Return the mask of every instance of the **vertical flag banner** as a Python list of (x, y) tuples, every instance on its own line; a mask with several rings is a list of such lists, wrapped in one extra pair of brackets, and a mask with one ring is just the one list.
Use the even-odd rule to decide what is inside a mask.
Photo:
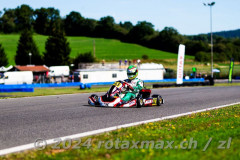
[(232, 83), (232, 78), (234, 65), (234, 60), (232, 57), (230, 61), (229, 73), (229, 77), (228, 82), (231, 83)]
[(183, 82), (183, 76), (184, 66), (185, 50), (185, 45), (180, 44), (179, 46), (178, 57), (177, 72), (177, 78), (176, 83), (178, 84), (182, 84)]

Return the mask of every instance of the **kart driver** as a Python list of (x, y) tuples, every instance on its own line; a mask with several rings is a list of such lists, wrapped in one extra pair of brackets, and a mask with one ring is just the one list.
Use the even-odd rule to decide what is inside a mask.
[(142, 88), (143, 90), (143, 81), (137, 78), (138, 74), (138, 70), (136, 66), (132, 65), (130, 65), (127, 69), (127, 73), (128, 79), (124, 80), (124, 82), (126, 82), (128, 90), (127, 90), (125, 95), (122, 99), (122, 104), (123, 104), (130, 100), (134, 98), (136, 98), (136, 97), (140, 91)]

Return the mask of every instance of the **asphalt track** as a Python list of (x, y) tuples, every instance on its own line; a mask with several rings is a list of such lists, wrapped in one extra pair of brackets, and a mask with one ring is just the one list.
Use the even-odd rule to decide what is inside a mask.
[[(129, 108), (113, 108), (93, 107), (87, 106), (87, 99), (90, 94), (78, 94), (54, 96), (49, 96), (26, 98), (22, 98), (4, 99), (0, 100), (0, 150), (30, 143), (34, 143), (36, 139), (40, 138), (45, 139), (51, 139), (98, 129), (135, 122), (157, 118), (203, 109), (238, 102), (240, 102), (240, 86), (235, 86), (233, 87), (191, 87), (179, 88), (157, 89), (152, 90), (154, 94), (161, 94), (165, 100), (165, 104), (159, 107)], [(104, 93), (97, 93), (100, 95)]]

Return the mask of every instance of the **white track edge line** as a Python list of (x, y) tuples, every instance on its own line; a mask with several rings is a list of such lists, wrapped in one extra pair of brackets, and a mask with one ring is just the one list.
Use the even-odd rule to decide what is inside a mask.
[[(188, 115), (201, 112), (217, 109), (240, 104), (240, 102), (235, 102), (237, 103), (233, 103), (219, 106), (213, 107), (208, 108), (184, 113), (168, 116), (160, 118), (153, 119), (142, 121), (115, 126), (101, 129), (90, 131), (72, 135), (62, 137), (58, 137), (58, 138), (63, 139), (73, 139), (80, 138), (88, 136), (90, 136), (98, 134), (115, 130), (122, 128), (125, 128), (135, 126), (152, 122), (160, 121), (164, 120), (171, 119)], [(5, 149), (1, 150), (0, 151), (0, 156), (12, 153), (19, 152), (26, 150), (33, 149), (35, 148), (34, 143), (30, 143), (30, 144), (23, 145)], [(56, 143), (55, 139), (58, 139), (56, 138), (52, 139), (46, 140), (46, 144), (48, 145)]]

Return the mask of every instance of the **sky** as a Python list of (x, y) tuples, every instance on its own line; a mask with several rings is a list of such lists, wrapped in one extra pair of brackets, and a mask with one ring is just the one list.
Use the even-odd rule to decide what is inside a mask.
[[(180, 34), (187, 35), (193, 35), (210, 32), (210, 6), (204, 6), (203, 3), (208, 3), (213, 2), (208, 0), (0, 0), (0, 10), (3, 11), (3, 8), (15, 8), (23, 4), (26, 4), (35, 9), (43, 7), (53, 7), (59, 10), (62, 17), (64, 17), (72, 11), (77, 11), (84, 17), (98, 20), (102, 17), (111, 16), (114, 18), (116, 23), (128, 21), (132, 22), (135, 25), (139, 21), (145, 21), (150, 22), (154, 25), (154, 29), (160, 31), (166, 27), (174, 27)], [(212, 8), (212, 16), (213, 32), (231, 30), (240, 29), (240, 0), (215, 0), (216, 4)]]

